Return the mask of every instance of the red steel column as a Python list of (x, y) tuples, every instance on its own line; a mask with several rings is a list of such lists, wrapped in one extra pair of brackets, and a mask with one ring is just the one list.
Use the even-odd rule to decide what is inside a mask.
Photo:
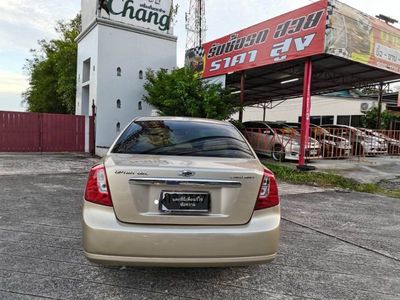
[(241, 74), (240, 94), (240, 101), (239, 118), (239, 122), (242, 123), (243, 121), (243, 114), (245, 98), (245, 75), (244, 70)]
[(312, 62), (310, 58), (308, 58), (305, 63), (304, 75), (303, 98), (302, 110), (301, 127), (301, 141), (299, 157), (299, 167), (300, 169), (305, 167), (306, 153), (306, 149), (308, 145), (309, 141), (310, 114), (311, 106), (311, 93), (312, 71)]

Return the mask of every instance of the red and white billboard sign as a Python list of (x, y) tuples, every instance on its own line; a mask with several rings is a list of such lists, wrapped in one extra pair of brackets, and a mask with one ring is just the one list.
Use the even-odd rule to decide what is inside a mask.
[(324, 53), (327, 1), (323, 0), (291, 12), (266, 21), (229, 35), (203, 45), (203, 78), (211, 77), (224, 74), (291, 60), (307, 57)]

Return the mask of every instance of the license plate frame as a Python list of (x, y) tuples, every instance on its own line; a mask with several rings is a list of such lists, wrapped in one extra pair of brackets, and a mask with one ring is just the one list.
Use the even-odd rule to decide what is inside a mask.
[(159, 208), (160, 212), (167, 214), (208, 214), (211, 210), (211, 196), (209, 192), (201, 192), (183, 191), (162, 191), (160, 197), (159, 204)]

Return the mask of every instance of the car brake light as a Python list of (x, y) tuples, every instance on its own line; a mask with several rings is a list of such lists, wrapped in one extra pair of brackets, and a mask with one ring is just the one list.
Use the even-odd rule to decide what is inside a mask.
[(90, 171), (85, 191), (85, 200), (91, 202), (102, 205), (107, 206), (113, 206), (109, 190), (107, 177), (105, 168), (102, 164), (97, 166), (93, 167)]
[(278, 188), (274, 175), (264, 170), (264, 174), (257, 201), (255, 206), (255, 210), (259, 210), (273, 207), (279, 205), (279, 201)]

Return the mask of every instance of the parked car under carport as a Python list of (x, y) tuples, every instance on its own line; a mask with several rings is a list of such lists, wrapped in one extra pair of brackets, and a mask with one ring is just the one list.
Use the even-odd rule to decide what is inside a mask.
[[(299, 160), (301, 137), (297, 130), (283, 123), (276, 122), (254, 121), (243, 123), (245, 127), (244, 134), (249, 141), (256, 153), (271, 156), (275, 161), (292, 160), (296, 161)], [(316, 158), (320, 157), (320, 145), (318, 141), (310, 137), (307, 145), (306, 146), (306, 158)]]
[(366, 133), (356, 128), (351, 126), (341, 125), (323, 125), (322, 127), (326, 129), (331, 133), (345, 138), (351, 142), (352, 150), (352, 155), (363, 155), (370, 156), (386, 154), (388, 153), (388, 146), (387, 142), (383, 139)]
[[(310, 123), (310, 130), (309, 135), (320, 143), (321, 147), (321, 153), (322, 157), (327, 158), (345, 158), (350, 156), (352, 148), (351, 144), (349, 140), (343, 137), (332, 134), (327, 130), (319, 126)], [(301, 123), (296, 123), (288, 122), (287, 125), (295, 129), (301, 133)]]
[(358, 128), (367, 135), (382, 139), (386, 141), (388, 148), (388, 154), (400, 154), (400, 140), (392, 137), (389, 137), (387, 132), (385, 132), (386, 134), (380, 131), (375, 131), (370, 129), (362, 128)]

